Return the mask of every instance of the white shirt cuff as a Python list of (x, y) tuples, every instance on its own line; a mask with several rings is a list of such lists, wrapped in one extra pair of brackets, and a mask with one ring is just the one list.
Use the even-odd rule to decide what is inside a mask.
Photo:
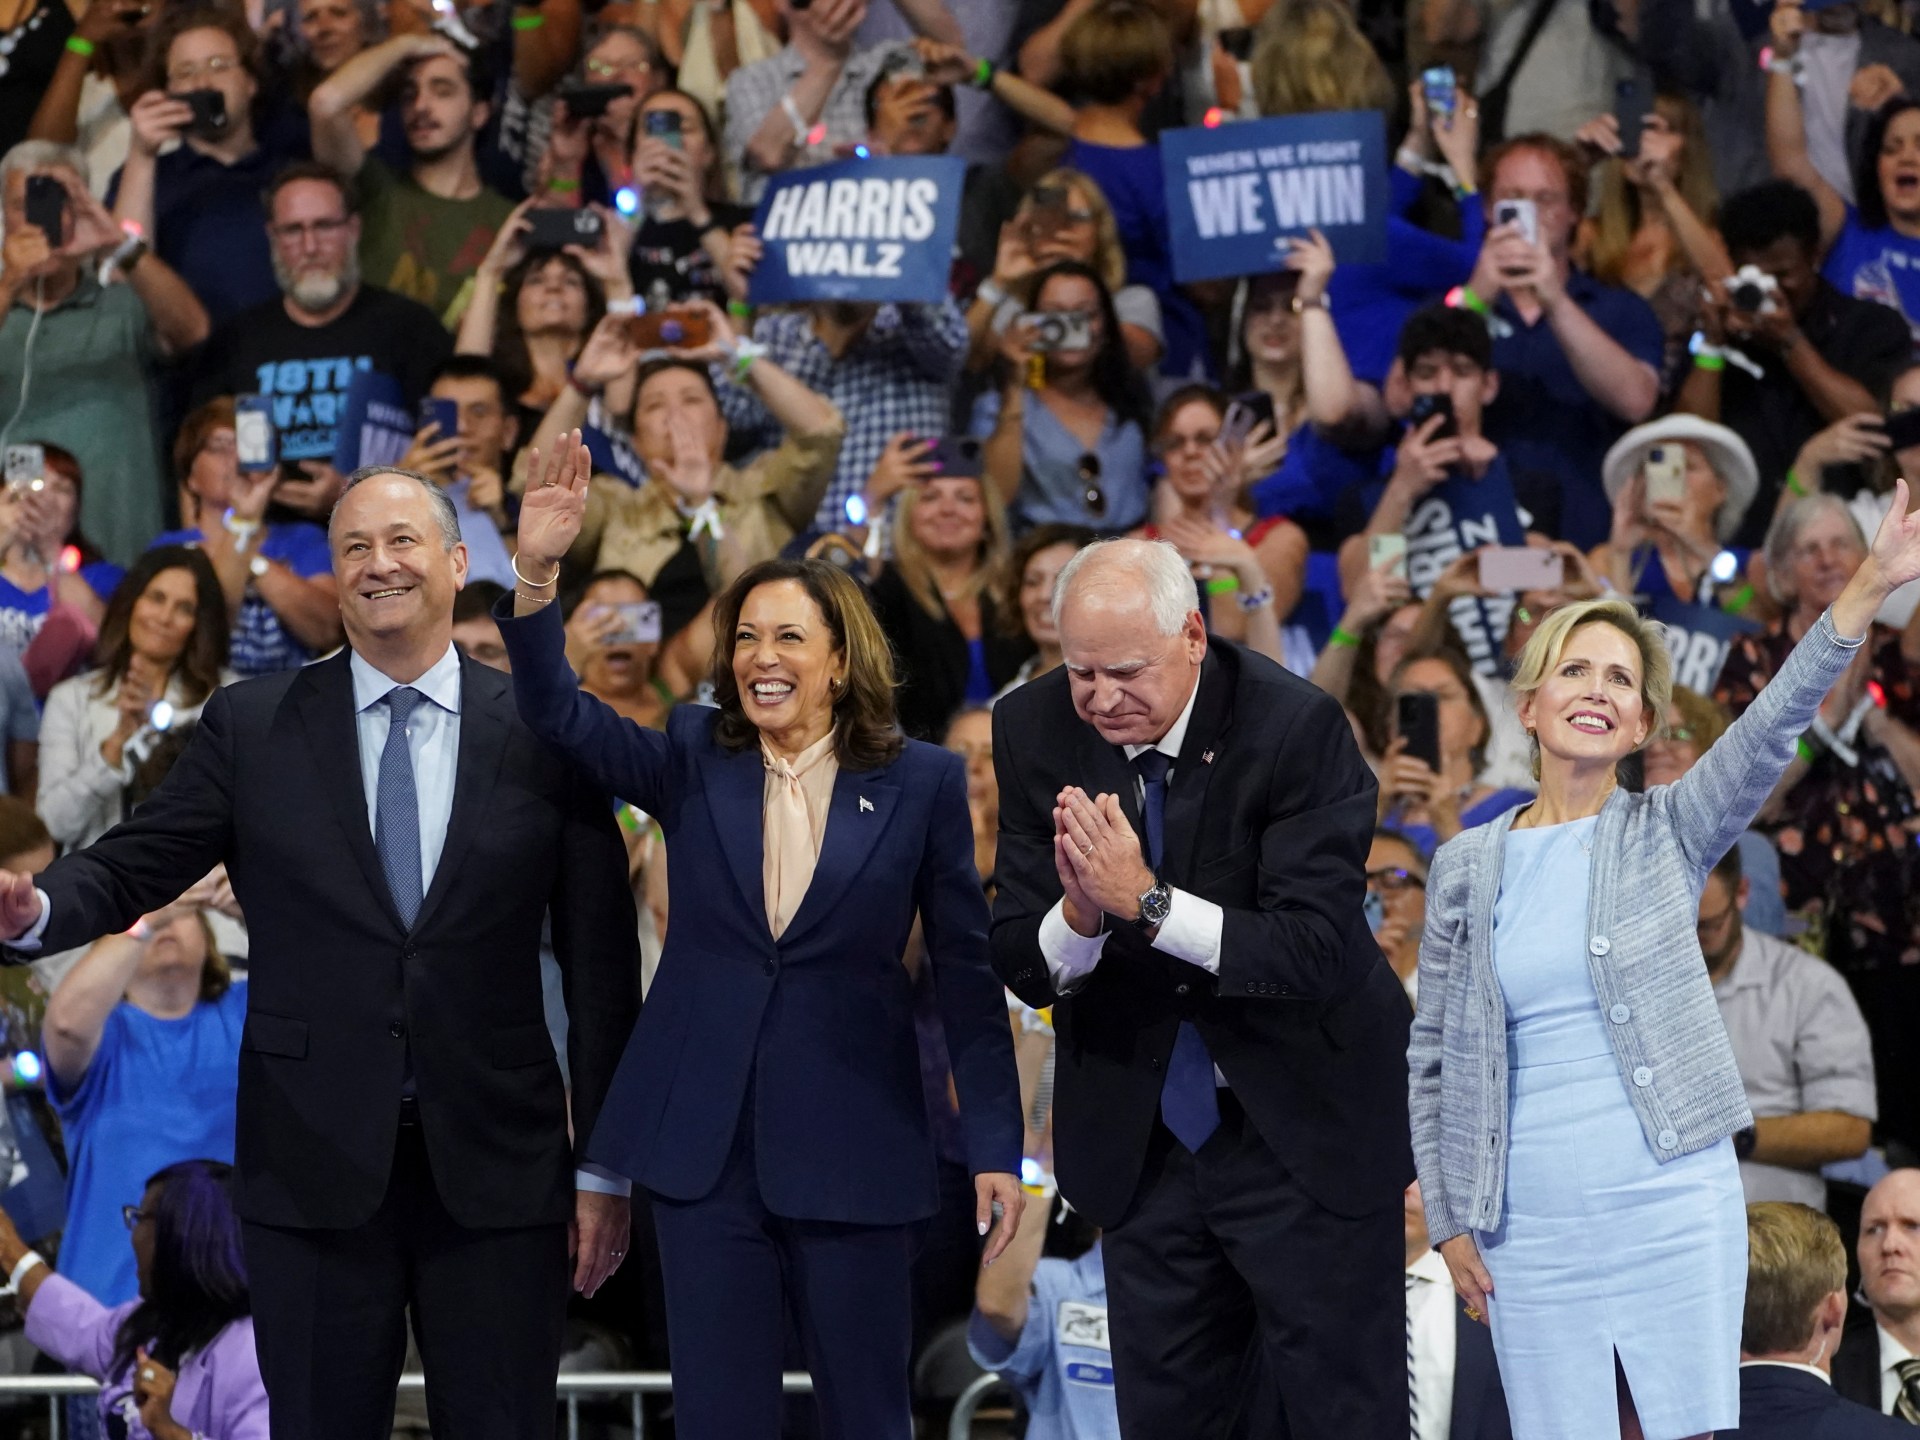
[(1224, 919), (1222, 906), (1176, 888), (1171, 890), (1168, 917), (1162, 922), (1152, 943), (1153, 947), (1218, 976), (1220, 965)]
[(584, 1161), (576, 1169), (576, 1191), (624, 1196), (630, 1196), (632, 1189), (631, 1181), (600, 1166)]
[(20, 937), (7, 943), (10, 949), (25, 952), (38, 951), (41, 947), (45, 931), (50, 921), (51, 909), (50, 898), (43, 889), (35, 886), (35, 892), (40, 902), (41, 913), (34, 925)]
[(1064, 899), (1055, 904), (1043, 918), (1038, 935), (1039, 946), (1057, 994), (1067, 995), (1095, 969), (1101, 958), (1106, 938), (1105, 930), (1091, 937), (1081, 936), (1064, 919)]

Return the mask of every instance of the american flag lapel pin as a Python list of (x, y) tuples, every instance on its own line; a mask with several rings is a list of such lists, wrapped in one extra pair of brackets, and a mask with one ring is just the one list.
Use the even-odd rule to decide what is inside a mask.
[(1203, 764), (1210, 765), (1214, 762), (1214, 752), (1210, 750), (1203, 752), (1202, 759)]
[(858, 798), (858, 807), (860, 812), (871, 812), (875, 809), (870, 801), (863, 795)]

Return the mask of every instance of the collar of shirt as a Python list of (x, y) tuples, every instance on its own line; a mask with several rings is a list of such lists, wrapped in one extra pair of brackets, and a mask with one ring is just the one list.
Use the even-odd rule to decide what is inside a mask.
[(1198, 692), (1199, 676), (1197, 670), (1192, 690), (1179, 716), (1163, 737), (1154, 745), (1128, 745), (1123, 747), (1126, 758), (1130, 762), (1149, 749), (1157, 749), (1171, 760), (1177, 762), (1190, 723)]
[(1883, 1375), (1894, 1370), (1903, 1361), (1917, 1357), (1911, 1352), (1883, 1326), (1876, 1324), (1876, 1332), (1878, 1340), (1880, 1370)]
[(1419, 1279), (1443, 1285), (1451, 1289), (1453, 1281), (1444, 1259), (1437, 1250), (1430, 1248), (1406, 1268), (1407, 1273)]
[(1743, 1370), (1762, 1367), (1779, 1368), (1803, 1372), (1814, 1376), (1830, 1386), (1832, 1382), (1828, 1373), (1812, 1365), (1802, 1363), (1772, 1360), (1751, 1360), (1740, 1362), (1739, 1368)]
[[(457, 650), (450, 642), (446, 652), (435, 664), (410, 684), (445, 711), (459, 715), (461, 707), (460, 663)], [(356, 652), (351, 652), (349, 663), (353, 686), (356, 713), (365, 711), (402, 684), (380, 671)]]
[(1729, 994), (1736, 991), (1765, 989), (1768, 980), (1764, 958), (1758, 951), (1756, 931), (1745, 930), (1741, 947), (1730, 972), (1719, 980), (1713, 987), (1718, 994)]

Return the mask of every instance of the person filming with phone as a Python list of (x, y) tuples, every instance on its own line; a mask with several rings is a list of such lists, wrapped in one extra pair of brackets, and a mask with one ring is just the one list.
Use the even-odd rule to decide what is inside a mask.
[(1494, 732), (1490, 716), (1465, 656), (1455, 647), (1440, 645), (1409, 652), (1392, 671), (1388, 689), (1394, 703), (1394, 725), (1380, 782), (1380, 823), (1400, 832), (1425, 857), (1461, 831), (1485, 823), (1532, 798), (1532, 790), (1492, 785), (1483, 778)]

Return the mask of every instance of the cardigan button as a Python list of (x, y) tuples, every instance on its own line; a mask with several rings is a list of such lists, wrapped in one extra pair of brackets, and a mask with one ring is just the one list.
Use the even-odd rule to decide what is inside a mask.
[(1618, 1024), (1624, 1024), (1629, 1020), (1631, 1013), (1630, 1009), (1625, 1003), (1615, 1003), (1609, 1011), (1609, 1017), (1612, 1022)]
[(1607, 937), (1602, 934), (1591, 938), (1589, 948), (1591, 953), (1596, 956), (1603, 957), (1610, 952), (1610, 943)]
[(1670, 1150), (1677, 1147), (1678, 1139), (1676, 1132), (1670, 1129), (1661, 1131), (1655, 1141), (1660, 1148)]
[(1633, 1070), (1632, 1078), (1635, 1085), (1643, 1088), (1652, 1084), (1652, 1070), (1644, 1065)]

